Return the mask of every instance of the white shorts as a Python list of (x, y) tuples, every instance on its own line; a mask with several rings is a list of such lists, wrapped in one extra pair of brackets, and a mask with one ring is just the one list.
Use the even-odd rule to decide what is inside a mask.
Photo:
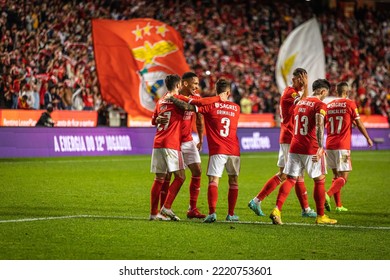
[(199, 152), (194, 141), (190, 141), (186, 142), (183, 142), (181, 145), (181, 149), (183, 156), (185, 165), (187, 166), (194, 163), (201, 163), (201, 160)]
[(316, 162), (312, 162), (312, 155), (308, 155), (300, 154), (289, 153), (287, 163), (285, 167), (283, 172), (288, 175), (295, 177), (302, 176), (304, 170), (306, 170), (310, 178), (315, 178), (325, 174), (327, 174), (326, 169), (326, 161), (324, 156), (320, 161)]
[(222, 177), (223, 171), (225, 167), (228, 174), (229, 175), (239, 175), (240, 167), (240, 157), (238, 156), (225, 155), (221, 154), (217, 154), (209, 157), (208, 169), (207, 174), (209, 176)]
[(338, 171), (351, 171), (352, 169), (352, 164), (350, 156), (350, 150), (327, 150), (327, 166), (332, 169), (336, 169)]
[(173, 150), (175, 149), (161, 148), (156, 148), (158, 149), (153, 149), (151, 161), (151, 173), (163, 173), (172, 172), (185, 169), (183, 156), (181, 151)]
[(280, 146), (277, 165), (279, 167), (285, 167), (287, 160), (290, 147), (290, 144), (280, 144)]

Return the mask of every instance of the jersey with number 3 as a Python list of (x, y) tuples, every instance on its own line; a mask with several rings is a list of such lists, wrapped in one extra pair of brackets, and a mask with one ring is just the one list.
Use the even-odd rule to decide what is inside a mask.
[(338, 149), (350, 150), (351, 145), (351, 141), (352, 125), (353, 121), (360, 118), (355, 102), (349, 99), (343, 98), (338, 98), (333, 100), (327, 104), (327, 118), (326, 116), (327, 135), (326, 148), (333, 150), (340, 150)]
[(172, 102), (164, 99), (165, 95), (160, 98), (156, 105), (155, 110), (153, 115), (153, 119), (157, 118), (160, 114), (168, 118), (168, 123), (163, 125), (164, 124), (158, 124), (154, 141), (154, 148), (167, 148), (176, 150), (180, 151), (182, 132), (181, 126), (183, 121), (184, 111), (175, 106)]
[(237, 133), (237, 129), (240, 112), (240, 107), (236, 104), (229, 101), (217, 102), (213, 104), (199, 107), (198, 112), (204, 114), (204, 119), (209, 150), (209, 156), (220, 154), (238, 156), (240, 155), (240, 148)]
[(326, 114), (326, 104), (316, 97), (308, 97), (298, 102), (294, 110), (294, 135), (291, 144), (290, 149), (290, 153), (312, 155), (316, 154), (319, 147), (318, 144), (316, 134), (316, 114), (321, 114), (324, 118)]

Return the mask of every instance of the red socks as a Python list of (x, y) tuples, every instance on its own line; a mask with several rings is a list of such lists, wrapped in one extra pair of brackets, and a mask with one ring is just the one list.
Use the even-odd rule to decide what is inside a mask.
[(295, 185), (295, 191), (298, 199), (300, 203), (302, 209), (305, 209), (309, 207), (307, 192), (307, 190), (305, 186), (304, 181), (303, 179), (298, 179)]
[(319, 216), (323, 216), (324, 214), (325, 194), (325, 177), (324, 179), (315, 181), (314, 184), (314, 197), (316, 205), (317, 215)]
[(236, 184), (231, 184), (229, 185), (228, 198), (228, 213), (231, 217), (232, 216), (234, 215), (234, 211), (238, 196), (238, 185)]
[(164, 203), (164, 207), (168, 209), (170, 209), (174, 200), (180, 189), (184, 181), (183, 179), (179, 177), (175, 177), (172, 183), (169, 188), (168, 193), (168, 194)]
[(296, 179), (291, 178), (287, 178), (283, 183), (280, 188), (279, 191), (277, 198), (276, 205), (281, 212), (282, 208), (282, 207), (290, 192), (293, 187), (296, 183)]
[(334, 180), (331, 187), (328, 191), (327, 193), (330, 197), (334, 195), (335, 193), (339, 192), (344, 185), (345, 185), (346, 181), (343, 177), (338, 177), (338, 178)]
[(341, 196), (341, 191), (340, 191), (336, 193), (334, 193), (334, 198), (336, 206), (337, 207), (342, 207)]
[(162, 188), (160, 194), (160, 209), (163, 206), (166, 199), (166, 195), (167, 196), (170, 183), (170, 181), (166, 180), (165, 180), (162, 186)]
[(190, 191), (190, 207), (191, 209), (195, 209), (197, 206), (197, 202), (199, 194), (201, 182), (201, 177), (192, 177), (191, 179), (189, 191)]
[(153, 215), (157, 215), (159, 211), (158, 208), (159, 199), (160, 195), (161, 189), (164, 183), (164, 180), (162, 180), (154, 179), (154, 181), (151, 190), (151, 199), (150, 197), (151, 210), (150, 214)]
[(212, 214), (216, 212), (216, 206), (218, 198), (218, 186), (216, 182), (210, 182), (208, 186), (208, 200), (209, 210), (209, 214)]
[(261, 201), (265, 199), (268, 195), (272, 193), (275, 189), (281, 182), (280, 178), (276, 175), (274, 176), (268, 180), (261, 190), (257, 196), (257, 198)]

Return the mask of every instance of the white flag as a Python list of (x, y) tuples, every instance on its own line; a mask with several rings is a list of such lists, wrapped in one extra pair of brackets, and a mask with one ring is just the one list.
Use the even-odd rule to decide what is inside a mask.
[(283, 43), (279, 51), (276, 67), (276, 81), (280, 94), (292, 81), (292, 74), (295, 68), (302, 68), (306, 70), (308, 74), (308, 80), (309, 96), (312, 91), (312, 84), (316, 79), (325, 78), (325, 58), (322, 38), (319, 26), (316, 18), (314, 18), (300, 25), (289, 34)]

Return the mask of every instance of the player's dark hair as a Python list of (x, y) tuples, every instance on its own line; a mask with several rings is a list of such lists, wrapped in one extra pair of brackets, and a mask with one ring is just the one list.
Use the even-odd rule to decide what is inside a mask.
[(325, 89), (330, 90), (331, 85), (330, 85), (329, 81), (328, 81), (325, 79), (318, 79), (314, 81), (312, 85), (312, 90), (315, 91), (318, 89), (323, 88), (327, 88)]
[(192, 78), (196, 78), (198, 76), (193, 72), (185, 72), (182, 76), (182, 80), (187, 80)]
[(170, 74), (172, 75), (167, 75), (165, 79), (165, 84), (168, 90), (169, 91), (170, 91), (174, 90), (177, 85), (181, 82), (181, 77), (176, 74)]
[(217, 94), (219, 94), (226, 91), (230, 90), (231, 86), (231, 83), (229, 82), (225, 79), (219, 79), (216, 83), (216, 88)]
[(293, 76), (296, 77), (300, 75), (301, 74), (307, 74), (307, 71), (305, 69), (301, 68), (296, 68), (293, 72)]
[(348, 88), (349, 86), (347, 82), (344, 81), (339, 83), (336, 86), (336, 92), (338, 96), (341, 96), (343, 93), (346, 87)]

